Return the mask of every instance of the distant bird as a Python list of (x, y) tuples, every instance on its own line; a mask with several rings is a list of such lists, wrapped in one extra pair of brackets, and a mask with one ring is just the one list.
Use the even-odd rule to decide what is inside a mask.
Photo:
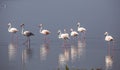
[(83, 41), (85, 41), (85, 34), (86, 30), (83, 26), (82, 28), (79, 21), (77, 24), (78, 29), (79, 30), (77, 31), (82, 33), (81, 37), (83, 38)]
[(110, 48), (110, 42), (112, 41), (113, 42), (112, 45), (113, 45), (112, 48), (113, 50), (114, 44), (114, 38), (111, 36), (110, 36), (108, 32), (106, 32), (104, 33), (105, 37), (105, 41), (109, 42), (108, 43), (108, 52), (110, 55), (110, 50), (111, 46)]
[(113, 41), (113, 37), (108, 34), (110, 33), (106, 32), (104, 33), (105, 37), (105, 41)]
[(77, 23), (78, 31), (79, 32), (85, 32), (87, 30), (85, 28), (80, 26), (80, 22)]
[(8, 23), (8, 32), (13, 33), (19, 32), (18, 31), (18, 29), (16, 28), (11, 28), (11, 23)]
[(43, 29), (42, 25), (43, 27), (43, 24), (41, 24), (39, 25), (40, 29), (40, 33), (45, 35), (49, 35), (51, 32), (49, 30)]
[[(15, 38), (13, 35), (17, 33), (18, 31), (18, 29), (16, 28), (11, 27), (11, 23), (8, 23), (8, 32), (12, 33), (12, 41), (14, 42), (14, 38)], [(16, 35), (16, 42), (18, 40), (18, 36)]]
[(74, 31), (71, 27), (70, 32), (71, 30), (71, 36), (74, 37), (78, 36), (79, 35), (77, 31)]
[(44, 35), (45, 35), (45, 39), (44, 37), (46, 43), (47, 40), (48, 41), (49, 41), (46, 37), (48, 35), (51, 33), (49, 30), (45, 29), (43, 29), (43, 24), (41, 24), (39, 25), (40, 31), (40, 33)]
[(20, 25), (22, 29), (22, 33), (21, 31), (22, 35), (23, 35), (27, 37), (27, 42), (31, 41), (30, 40), (30, 38), (29, 37), (34, 35), (32, 32), (28, 31), (24, 31), (24, 26), (26, 25), (22, 24)]
[(65, 29), (64, 28), (64, 33), (61, 33), (61, 30), (58, 30), (58, 38), (60, 39), (64, 39), (65, 40), (70, 39), (69, 36), (68, 32), (67, 34)]
[(40, 33), (46, 36), (44, 37), (45, 41), (48, 41), (46, 37), (48, 35), (51, 33), (49, 30), (45, 29), (43, 29), (43, 24), (41, 24), (39, 25), (40, 31)]
[(70, 39), (69, 35), (64, 28), (64, 33), (61, 33), (61, 30), (58, 30), (58, 37), (59, 39), (63, 39), (64, 40), (64, 44), (62, 45), (67, 46), (67, 43), (66, 43), (68, 39)]

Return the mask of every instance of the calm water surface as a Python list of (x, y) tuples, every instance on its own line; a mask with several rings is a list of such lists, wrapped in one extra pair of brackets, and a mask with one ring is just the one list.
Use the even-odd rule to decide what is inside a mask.
[[(49, 1), (29, 0), (1, 0), (0, 3), (0, 34), (1, 32), (0, 41), (0, 70), (57, 70), (58, 68), (61, 70), (65, 70), (65, 66), (68, 65), (68, 67), (72, 70), (75, 68), (82, 70), (82, 69), (89, 70), (93, 68), (101, 68), (104, 70), (119, 70), (120, 68), (120, 43), (119, 45), (120, 39), (120, 31), (118, 30), (120, 27), (120, 16), (119, 1), (117, 0), (111, 0), (107, 1), (103, 0), (95, 1), (97, 0), (91, 0), (87, 1), (79, 0), (74, 1), (70, 0), (63, 1), (63, 0), (59, 1), (53, 0)], [(64, 27), (66, 29), (69, 34), (70, 32), (70, 27), (77, 31), (77, 21), (81, 21), (81, 26), (83, 26), (87, 29), (85, 41), (84, 39), (70, 38), (65, 44), (63, 40), (58, 39), (57, 32), (59, 28), (63, 31)], [(25, 24), (25, 30), (29, 30), (35, 34), (35, 36), (31, 37), (30, 44), (27, 42), (25, 43), (26, 39), (27, 38), (22, 35), (21, 34), (21, 30), (20, 26), (21, 22)], [(107, 42), (104, 41), (104, 31), (108, 31), (115, 39), (114, 47), (109, 49), (108, 46)], [(50, 29), (51, 33), (48, 37), (47, 35), (48, 40), (44, 40), (44, 36), (39, 33), (39, 29), (38, 27), (39, 23), (43, 23), (45, 29)], [(15, 27), (19, 29), (19, 32), (15, 35), (10, 34), (12, 33), (8, 33), (8, 28), (7, 24), (10, 22), (12, 23), (12, 27)], [(80, 33), (79, 38), (81, 35)]]

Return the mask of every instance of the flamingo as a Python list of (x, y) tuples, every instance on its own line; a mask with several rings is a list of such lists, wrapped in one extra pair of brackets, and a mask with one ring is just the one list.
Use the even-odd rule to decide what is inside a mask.
[(49, 30), (45, 29), (44, 30), (42, 26), (44, 25), (42, 24), (39, 25), (40, 31), (40, 33), (44, 35), (45, 35), (45, 39), (46, 41), (46, 36), (50, 34), (51, 32)]
[(85, 32), (87, 30), (85, 28), (80, 26), (80, 22), (77, 23), (78, 28), (78, 32)]
[(60, 39), (64, 39), (65, 40), (70, 39), (69, 36), (68, 32), (67, 34), (65, 29), (64, 28), (64, 33), (61, 33), (61, 30), (58, 30), (58, 38)]
[(80, 26), (80, 22), (77, 23), (78, 31), (79, 33), (80, 31), (83, 35), (85, 39), (85, 35), (86, 29), (85, 28)]
[(13, 33), (19, 32), (18, 31), (18, 29), (16, 28), (11, 28), (11, 23), (8, 23), (9, 28), (8, 26), (8, 32)]
[(8, 32), (12, 33), (12, 37), (13, 39), (13, 34), (16, 34), (18, 31), (18, 29), (13, 27), (11, 27), (11, 23), (8, 23)]
[(108, 34), (110, 33), (106, 32), (104, 33), (105, 37), (105, 41), (113, 41), (113, 37)]
[(74, 37), (78, 36), (79, 35), (78, 32), (74, 31), (71, 27), (70, 32), (71, 30), (71, 36)]
[[(58, 30), (58, 38), (61, 39), (62, 39), (66, 42), (67, 39), (70, 39), (69, 34), (65, 32), (67, 31), (64, 29), (64, 33), (61, 33), (61, 30)], [(64, 45), (65, 45), (65, 44), (64, 43)]]
[(21, 25), (22, 30), (21, 34), (27, 37), (27, 41), (29, 42), (30, 40), (30, 36), (31, 36), (35, 35), (31, 32), (29, 31), (24, 31), (24, 26), (26, 25), (22, 24)]
[(108, 34), (110, 33), (106, 32), (104, 33), (105, 37), (105, 41), (109, 42), (108, 43), (109, 50), (108, 50), (110, 55), (110, 51), (109, 52), (110, 49), (110, 42), (112, 42), (112, 40), (114, 45), (114, 38), (110, 35)]

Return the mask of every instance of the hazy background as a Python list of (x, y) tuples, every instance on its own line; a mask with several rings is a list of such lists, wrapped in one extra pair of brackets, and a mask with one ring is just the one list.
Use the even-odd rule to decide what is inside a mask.
[[(117, 48), (120, 47), (119, 45), (120, 39), (120, 4), (120, 0), (0, 0), (0, 35), (0, 47), (1, 45), (0, 52), (1, 52), (0, 55), (1, 55), (0, 60), (0, 66), (4, 68), (8, 66), (7, 65), (9, 66), (5, 60), (7, 60), (6, 56), (7, 54), (5, 50), (7, 47), (6, 48), (2, 48), (2, 46), (8, 46), (8, 42), (9, 44), (11, 34), (9, 33), (8, 32), (8, 28), (7, 24), (10, 22), (11, 22), (13, 27), (15, 27), (19, 29), (19, 31), (17, 34), (20, 40), (24, 40), (24, 37), (20, 34), (21, 32), (20, 24), (23, 23), (25, 24), (25, 29), (29, 30), (35, 34), (35, 37), (32, 37), (32, 43), (35, 44), (42, 38), (40, 34), (39, 35), (39, 30), (38, 26), (41, 22), (43, 24), (45, 28), (50, 30), (52, 32), (50, 36), (49, 37), (53, 43), (57, 41), (55, 40), (58, 40), (57, 35), (57, 30), (59, 29), (63, 30), (64, 28), (67, 29), (68, 32), (70, 32), (69, 29), (72, 28), (75, 30), (77, 30), (77, 26), (76, 25), (79, 20), (81, 24), (81, 25), (87, 29), (87, 31), (86, 35), (88, 40), (88, 44), (89, 46), (98, 45), (104, 46), (104, 32), (107, 31), (114, 37), (115, 37), (117, 44), (116, 43)], [(90, 40), (91, 38), (95, 38), (101, 43), (94, 44), (94, 42)], [(120, 67), (118, 66), (114, 67), (116, 68)], [(120, 58), (116, 59), (119, 60)]]

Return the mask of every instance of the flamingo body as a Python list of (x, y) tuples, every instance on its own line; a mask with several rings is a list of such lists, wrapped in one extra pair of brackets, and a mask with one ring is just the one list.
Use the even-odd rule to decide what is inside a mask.
[(32, 36), (35, 35), (29, 31), (24, 31), (23, 34), (25, 36), (29, 36), (27, 37)]
[(105, 41), (113, 41), (113, 37), (108, 34), (108, 32), (105, 32), (106, 37), (105, 35)]
[(21, 33), (25, 36), (30, 37), (28, 36), (33, 36), (34, 34), (32, 32), (28, 31), (24, 31), (24, 27), (23, 29), (24, 24), (21, 24), (22, 30), (22, 32)]
[(18, 32), (17, 28), (11, 28), (9, 31), (9, 32), (14, 33)]
[(46, 29), (42, 29), (43, 24), (42, 26), (42, 24), (39, 25), (40, 29), (40, 33), (44, 35), (49, 35), (51, 32), (50, 31)]
[(40, 33), (46, 35), (50, 34), (50, 31), (48, 30), (43, 30), (41, 31), (40, 32)]
[(78, 32), (85, 32), (87, 30), (85, 28), (80, 26), (80, 22), (77, 23), (78, 28)]
[(72, 30), (74, 29), (71, 29), (71, 30), (71, 36), (75, 37), (78, 36), (78, 32)]
[(63, 40), (69, 39), (69, 34), (67, 33), (61, 33), (60, 29), (58, 32), (59, 37), (57, 38), (61, 39), (65, 39)]
[(11, 28), (11, 23), (8, 23), (9, 29), (8, 27), (8, 32), (13, 33), (19, 32), (18, 31), (18, 29), (16, 28)]
[(78, 32), (85, 32), (87, 30), (83, 27), (78, 27)]

